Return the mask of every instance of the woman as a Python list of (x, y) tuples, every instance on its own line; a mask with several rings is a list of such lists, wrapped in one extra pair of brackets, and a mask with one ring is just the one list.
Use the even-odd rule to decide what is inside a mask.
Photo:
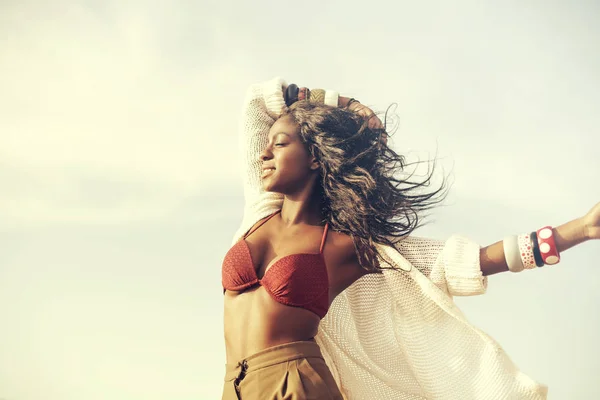
[(250, 88), (244, 110), (242, 137), (246, 169), (244, 221), (223, 261), (224, 317), (227, 363), (223, 399), (451, 399), (546, 398), (547, 389), (521, 373), (493, 339), (468, 323), (454, 304), (451, 296), (484, 293), (488, 275), (509, 270), (515, 272), (558, 262), (561, 252), (586, 240), (600, 238), (600, 203), (586, 215), (558, 227), (510, 237), (484, 248), (458, 235), (442, 242), (408, 236), (417, 226), (419, 213), (437, 203), (443, 188), (425, 194), (418, 190), (430, 180), (420, 183), (398, 178), (403, 166), (402, 159), (388, 147), (381, 120), (356, 100), (338, 96), (336, 92), (298, 88), (277, 78)]

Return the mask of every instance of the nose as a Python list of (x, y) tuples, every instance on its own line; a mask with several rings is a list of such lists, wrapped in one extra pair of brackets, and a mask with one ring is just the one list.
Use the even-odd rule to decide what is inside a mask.
[(266, 146), (264, 150), (260, 153), (259, 157), (259, 161), (264, 162), (272, 158), (272, 154), (270, 150), (269, 146)]

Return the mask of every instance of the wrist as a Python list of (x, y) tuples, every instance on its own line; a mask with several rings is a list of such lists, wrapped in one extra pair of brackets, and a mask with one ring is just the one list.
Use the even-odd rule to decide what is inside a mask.
[(589, 227), (586, 226), (585, 218), (578, 218), (554, 228), (555, 241), (559, 252), (561, 252), (586, 241), (589, 239)]
[(592, 239), (593, 237), (591, 231), (594, 225), (590, 222), (584, 217), (579, 219), (582, 227), (582, 236), (584, 237), (584, 241), (587, 241)]
[(340, 96), (339, 95), (338, 107), (346, 108), (351, 111), (355, 111), (357, 107), (363, 107), (361, 106), (354, 106), (354, 104), (356, 104), (360, 105), (361, 103), (357, 100), (355, 98), (351, 98)]
[(338, 101), (338, 107), (342, 108), (347, 107), (348, 103), (350, 99), (349, 97), (339, 96)]

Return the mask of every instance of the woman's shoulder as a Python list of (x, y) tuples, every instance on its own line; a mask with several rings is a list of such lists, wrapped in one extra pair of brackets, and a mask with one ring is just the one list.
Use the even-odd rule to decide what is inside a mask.
[(341, 232), (330, 230), (327, 236), (323, 251), (325, 260), (330, 277), (331, 286), (337, 287), (339, 293), (359, 278), (367, 273), (369, 273), (360, 266), (353, 239), (350, 235)]
[(337, 231), (333, 229), (329, 228), (324, 248), (324, 252), (329, 249), (334, 256), (343, 259), (350, 257), (355, 253), (354, 244), (353, 240), (351, 236), (345, 233)]

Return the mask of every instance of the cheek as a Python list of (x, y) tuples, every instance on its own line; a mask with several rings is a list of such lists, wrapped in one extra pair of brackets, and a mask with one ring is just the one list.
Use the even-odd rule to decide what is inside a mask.
[(307, 156), (303, 152), (295, 151), (282, 154), (278, 162), (280, 172), (291, 175), (301, 175), (306, 173), (307, 168), (308, 164), (308, 160)]

